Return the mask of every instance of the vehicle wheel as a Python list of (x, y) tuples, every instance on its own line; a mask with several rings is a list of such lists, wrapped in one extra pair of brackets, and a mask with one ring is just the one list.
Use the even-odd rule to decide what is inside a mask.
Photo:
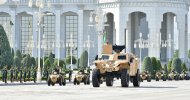
[(92, 83), (93, 87), (100, 87), (100, 75), (99, 77), (100, 73), (99, 70), (95, 69), (94, 69), (92, 73)]
[(63, 79), (62, 85), (65, 86), (66, 84), (66, 79)]
[(49, 87), (51, 83), (51, 79), (49, 77), (47, 82), (48, 84), (48, 85)]
[(106, 79), (106, 86), (113, 86), (113, 78), (109, 76), (107, 76)]
[(163, 81), (166, 81), (166, 79), (167, 78), (163, 77)]
[(83, 81), (84, 83), (85, 86), (87, 83), (86, 81), (87, 77), (84, 77)]
[(121, 72), (121, 86), (124, 87), (128, 87), (129, 85), (129, 76), (127, 72), (127, 69), (123, 69)]
[(80, 85), (80, 83), (81, 82), (77, 81), (77, 85)]
[(88, 74), (86, 79), (87, 80), (85, 80), (87, 85), (91, 84), (90, 83), (90, 78)]
[(159, 79), (160, 78), (156, 77), (156, 81), (159, 81)]
[(147, 82), (151, 82), (151, 77), (149, 75), (147, 78)]
[(53, 87), (55, 84), (55, 83), (51, 83)]
[(140, 85), (140, 77), (139, 70), (137, 70), (137, 72), (136, 76), (133, 77), (133, 86), (135, 87), (139, 87)]
[(73, 83), (75, 86), (77, 82), (77, 81), (75, 77)]
[(63, 81), (61, 77), (59, 80), (59, 85), (62, 86), (62, 83)]

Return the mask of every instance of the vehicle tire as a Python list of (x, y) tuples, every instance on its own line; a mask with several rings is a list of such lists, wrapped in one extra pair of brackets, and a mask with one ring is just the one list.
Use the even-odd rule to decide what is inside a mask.
[(80, 82), (78, 81), (76, 81), (78, 86), (79, 84), (80, 86)]
[(156, 77), (156, 81), (159, 81), (159, 79), (160, 78)]
[(51, 83), (53, 87), (55, 84), (55, 83)]
[(123, 69), (121, 72), (121, 86), (124, 87), (128, 87), (129, 85), (129, 76), (127, 72), (127, 69)]
[(106, 86), (113, 86), (113, 78), (109, 76), (107, 76), (106, 79)]
[(149, 75), (147, 78), (147, 82), (151, 82), (151, 77)]
[(135, 87), (139, 87), (140, 85), (140, 80), (141, 82), (140, 77), (139, 70), (137, 70), (136, 76), (133, 77), (133, 86)]
[(49, 77), (47, 82), (48, 84), (49, 87), (51, 84), (51, 79)]
[(90, 83), (90, 76), (88, 74), (86, 80), (87, 85), (91, 84)]
[(66, 79), (63, 79), (62, 84), (64, 87), (66, 84)]
[(77, 83), (77, 81), (75, 77), (73, 83), (75, 86)]
[(86, 81), (87, 77), (84, 77), (83, 81), (84, 83), (85, 86), (87, 83)]
[(166, 77), (163, 77), (163, 81), (166, 81)]
[(92, 73), (92, 83), (93, 87), (100, 87), (100, 73), (98, 69), (94, 69)]
[(62, 83), (63, 81), (61, 77), (59, 80), (59, 85), (62, 86)]

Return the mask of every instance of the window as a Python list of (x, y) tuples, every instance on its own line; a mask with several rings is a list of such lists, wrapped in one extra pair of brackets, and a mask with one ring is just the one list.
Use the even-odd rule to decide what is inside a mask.
[[(70, 34), (73, 34), (73, 40), (75, 48), (71, 49), (73, 50), (72, 53), (73, 51), (73, 56), (77, 57), (77, 49), (78, 45), (77, 47), (78, 43), (77, 45), (78, 41), (78, 16), (73, 15), (70, 15), (66, 16), (66, 26), (65, 24), (66, 28), (66, 42), (69, 43), (70, 39)], [(70, 56), (70, 48), (66, 48), (66, 56)]]
[(126, 55), (120, 55), (119, 57), (118, 55), (118, 60), (125, 60), (126, 59)]
[(109, 56), (107, 55), (102, 55), (102, 60), (109, 60)]
[(33, 30), (32, 32), (33, 26), (33, 22), (32, 24), (33, 20), (32, 16), (21, 16), (21, 29), (20, 27), (21, 31), (21, 47), (22, 53), (27, 54), (32, 54), (32, 47), (27, 47), (27, 46), (30, 42), (28, 41), (32, 41), (32, 34)]
[(44, 38), (44, 44), (46, 47), (47, 48), (42, 48), (46, 51), (43, 53), (47, 56), (53, 51), (55, 47), (53, 47), (53, 43), (55, 42), (55, 16), (44, 16), (44, 24), (43, 33), (45, 37)]

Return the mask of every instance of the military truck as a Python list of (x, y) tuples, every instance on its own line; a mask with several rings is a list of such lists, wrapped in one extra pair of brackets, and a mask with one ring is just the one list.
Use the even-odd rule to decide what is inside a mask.
[(147, 82), (151, 82), (151, 74), (147, 71), (143, 71), (140, 75), (140, 79), (142, 83), (144, 81), (142, 80), (147, 80)]
[[(139, 64), (139, 60), (134, 54), (130, 53), (121, 53), (124, 48), (125, 50), (125, 46), (121, 45), (113, 45), (115, 46), (109, 45), (108, 44), (103, 46), (103, 52), (100, 58), (94, 61), (96, 68), (93, 70), (92, 75), (92, 83), (93, 87), (100, 87), (102, 77), (104, 79), (105, 77), (106, 85), (109, 86), (113, 86), (114, 78), (122, 79), (121, 80), (121, 86), (124, 87), (128, 87), (129, 85), (129, 80), (132, 80), (134, 87), (139, 87), (140, 85), (140, 81)], [(112, 54), (112, 50), (116, 52)]]
[(179, 79), (182, 80), (189, 80), (190, 78), (187, 72), (185, 71), (181, 71), (183, 72), (179, 75)]
[(171, 71), (168, 75), (168, 80), (179, 80), (179, 74), (175, 71)]
[(167, 76), (166, 78), (167, 75), (162, 71), (158, 71), (157, 73), (156, 71), (155, 80), (157, 81), (161, 80), (166, 81)]
[(80, 70), (75, 76), (74, 81), (73, 82), (75, 86), (76, 84), (79, 85), (82, 81), (86, 86), (86, 84), (89, 85), (90, 83), (90, 74), (86, 71), (88, 70)]
[(65, 86), (66, 84), (66, 79), (64, 77), (64, 73), (59, 73), (55, 71), (50, 75), (49, 76), (47, 82), (49, 87), (50, 85), (54, 86), (57, 82), (61, 87), (62, 85)]

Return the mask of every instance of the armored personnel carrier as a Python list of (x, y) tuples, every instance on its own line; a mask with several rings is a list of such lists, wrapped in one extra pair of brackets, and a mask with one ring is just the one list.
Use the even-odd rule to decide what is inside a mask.
[(168, 76), (168, 80), (179, 80), (179, 74), (175, 71), (171, 71), (173, 72), (170, 72)]
[(144, 81), (142, 80), (147, 80), (147, 82), (151, 82), (151, 74), (147, 71), (142, 72), (140, 75), (140, 79), (142, 83)]
[(190, 78), (187, 72), (185, 71), (181, 71), (183, 72), (179, 75), (179, 79), (182, 80), (189, 80)]
[(75, 76), (75, 77), (73, 82), (75, 86), (76, 84), (79, 85), (82, 81), (86, 86), (86, 84), (89, 85), (90, 83), (90, 74), (85, 70), (80, 70)]
[[(140, 81), (139, 64), (139, 59), (135, 57), (136, 56), (130, 53), (121, 53), (122, 50), (125, 49), (125, 46), (121, 46), (115, 45), (116, 46), (108, 45), (104, 45), (103, 48), (103, 52), (101, 57), (100, 58), (102, 59), (98, 59), (94, 61), (96, 68), (93, 70), (92, 75), (92, 83), (93, 87), (100, 87), (102, 77), (104, 79), (105, 79), (107, 87), (108, 86), (113, 86), (114, 80), (114, 78), (121, 79), (121, 86), (124, 87), (128, 87), (129, 85), (129, 80), (132, 80), (134, 87), (139, 87), (140, 85)], [(116, 52), (114, 53), (112, 53), (112, 50)]]
[(50, 75), (49, 75), (47, 83), (48, 83), (48, 86), (52, 85), (53, 87), (57, 82), (60, 86), (64, 85), (62, 86), (66, 85), (66, 79), (64, 78), (64, 74), (63, 73), (59, 73), (55, 71)]

